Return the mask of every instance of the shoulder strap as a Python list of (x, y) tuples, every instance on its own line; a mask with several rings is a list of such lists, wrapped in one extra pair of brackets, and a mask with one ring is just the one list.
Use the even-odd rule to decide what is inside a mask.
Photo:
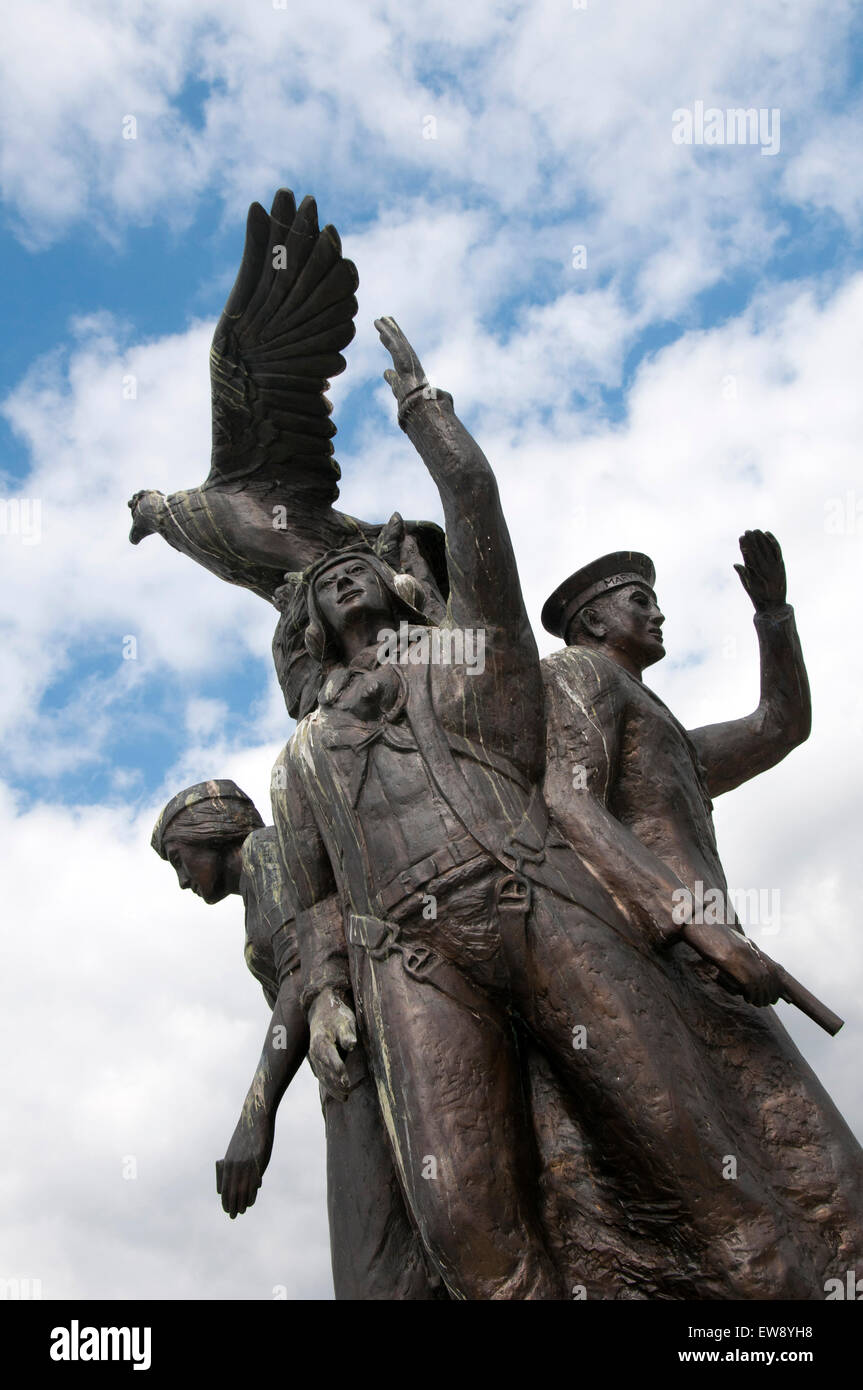
[(511, 830), (488, 820), (485, 808), (479, 805), (460, 767), (434, 709), (431, 686), (431, 667), (427, 666), (424, 678), (421, 668), (413, 668), (418, 673), (411, 679), (406, 714), (435, 784), (467, 832), (509, 872), (518, 872), (568, 901), (589, 911), (630, 942), (631, 937), (609, 893), (590, 872), (568, 843), (547, 843), (548, 813), (538, 785), (531, 788), (521, 823)]

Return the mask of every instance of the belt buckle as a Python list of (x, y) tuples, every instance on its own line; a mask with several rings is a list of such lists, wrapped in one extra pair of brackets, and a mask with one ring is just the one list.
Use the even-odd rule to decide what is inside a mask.
[(421, 976), (433, 958), (433, 951), (428, 947), (421, 944), (403, 949), (403, 959), (406, 970), (412, 975)]
[(503, 875), (498, 881), (495, 887), (495, 904), (498, 910), (526, 915), (530, 911), (531, 903), (531, 884), (522, 874), (516, 872)]
[(405, 891), (406, 896), (418, 891), (426, 883), (439, 874), (438, 866), (433, 856), (428, 856), (427, 858), (405, 870), (401, 871), (397, 876)]
[(374, 959), (382, 959), (393, 949), (394, 933), (393, 924), (385, 920), (362, 914), (349, 914), (347, 939), (350, 944), (363, 946)]

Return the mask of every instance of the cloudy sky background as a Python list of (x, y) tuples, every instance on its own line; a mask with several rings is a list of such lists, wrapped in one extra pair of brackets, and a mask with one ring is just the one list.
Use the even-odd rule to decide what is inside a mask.
[[(209, 460), (208, 338), (240, 261), (246, 206), (283, 186), (314, 195), (360, 271), (358, 334), (333, 390), (344, 510), (369, 519), (441, 516), (433, 487), (396, 422), (372, 318), (393, 313), (493, 460), (542, 652), (554, 648), (538, 624), (542, 599), (571, 569), (612, 548), (644, 548), (655, 558), (669, 654), (650, 682), (688, 726), (748, 712), (758, 700), (758, 659), (750, 605), (732, 569), (744, 528), (771, 528), (781, 540), (814, 692), (814, 734), (782, 766), (716, 804), (720, 845), (731, 885), (781, 890), (781, 930), (756, 939), (848, 1020), (836, 1041), (782, 1005), (783, 1017), (859, 1135), (863, 1130), (859, 1059), (863, 1032), (860, 860), (860, 571), (863, 548), (860, 358), (863, 301), (860, 8), (843, 0), (688, 0), (684, 8), (648, 0), (381, 3), (188, 0), (28, 2), (7, 17), (0, 76), (2, 495), (41, 502), (41, 537), (0, 533), (4, 650), (0, 822), (5, 849), (0, 976), (0, 1127), (8, 1139), (0, 1181), (0, 1277), (40, 1279), (44, 1297), (212, 1298), (330, 1297), (321, 1122), (315, 1086), (306, 1067), (282, 1104), (273, 1159), (255, 1208), (231, 1224), (215, 1198), (213, 1166), (231, 1136), (268, 1021), (262, 995), (243, 967), (240, 900), (210, 908), (184, 894), (147, 842), (158, 809), (176, 789), (208, 776), (234, 777), (269, 819), (268, 770), (291, 729), (270, 663), (273, 613), (259, 598), (220, 582), (154, 538), (130, 547), (126, 499), (142, 486), (171, 491), (203, 481)], [(780, 110), (781, 148), (680, 146), (672, 141), (672, 111), (696, 103)], [(137, 659), (122, 659), (126, 637), (137, 638)], [(126, 375), (137, 378), (137, 399), (123, 398)]]

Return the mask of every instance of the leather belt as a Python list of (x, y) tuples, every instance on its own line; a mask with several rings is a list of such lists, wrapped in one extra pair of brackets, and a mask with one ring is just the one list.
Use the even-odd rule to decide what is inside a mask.
[(403, 870), (376, 894), (384, 911), (388, 912), (435, 878), (452, 869), (481, 856), (488, 857), (481, 847), (471, 836), (463, 835), (445, 844), (431, 855)]

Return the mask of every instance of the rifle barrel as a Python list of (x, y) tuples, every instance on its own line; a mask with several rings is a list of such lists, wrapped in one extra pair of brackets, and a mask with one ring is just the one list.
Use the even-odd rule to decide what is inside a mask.
[(831, 1035), (835, 1036), (843, 1026), (844, 1020), (836, 1014), (792, 976), (781, 967), (777, 966), (782, 985), (781, 997), (798, 1008)]

